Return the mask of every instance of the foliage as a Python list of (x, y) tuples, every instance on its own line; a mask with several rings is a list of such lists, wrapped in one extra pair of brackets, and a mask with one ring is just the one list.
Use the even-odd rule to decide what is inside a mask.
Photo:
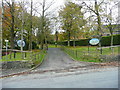
[[(102, 46), (110, 46), (111, 44), (111, 36), (104, 36), (103, 38), (102, 36), (101, 42)], [(76, 40), (76, 46), (88, 46), (89, 44), (89, 40), (91, 39), (82, 39), (80, 40)], [(119, 38), (120, 38), (120, 34), (116, 35), (114, 35), (113, 38), (113, 45), (120, 45)], [(63, 41), (65, 42), (59, 42), (59, 44), (67, 46), (65, 45), (67, 45), (67, 41)], [(73, 46), (73, 41), (70, 41), (70, 46)]]
[(69, 42), (72, 37), (75, 39), (75, 37), (79, 34), (82, 27), (83, 26), (84, 26), (86, 22), (83, 18), (83, 12), (82, 14), (81, 9), (82, 7), (77, 4), (71, 2), (67, 2), (69, 3), (66, 3), (65, 7), (61, 10), (60, 10), (59, 14), (61, 21), (63, 24), (62, 25), (62, 29), (65, 30), (66, 37)]

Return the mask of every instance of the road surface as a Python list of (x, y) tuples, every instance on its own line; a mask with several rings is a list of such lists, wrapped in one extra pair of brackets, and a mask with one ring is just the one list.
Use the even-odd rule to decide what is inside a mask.
[(99, 67), (95, 66), (91, 63), (87, 63), (83, 62), (74, 61), (65, 54), (64, 52), (57, 48), (51, 48), (48, 50), (48, 54), (46, 59), (41, 66), (31, 72), (31, 73), (18, 76), (15, 76), (7, 78), (1, 79), (0, 81), (2, 81), (2, 88), (118, 88), (118, 68), (116, 67)]
[(88, 71), (87, 73), (81, 73), (78, 71), (74, 72), (70, 72), (58, 73), (52, 72), (41, 74), (38, 73), (26, 75), (12, 77), (10, 78), (5, 78), (2, 83), (2, 87), (5, 88), (118, 88), (118, 68), (111, 68), (107, 69), (95, 71), (93, 69), (92, 71)]
[(92, 63), (82, 62), (72, 60), (70, 57), (58, 48), (49, 48), (48, 50), (48, 54), (46, 59), (43, 63), (37, 70), (52, 70), (61, 69), (73, 67), (84, 66), (92, 65)]

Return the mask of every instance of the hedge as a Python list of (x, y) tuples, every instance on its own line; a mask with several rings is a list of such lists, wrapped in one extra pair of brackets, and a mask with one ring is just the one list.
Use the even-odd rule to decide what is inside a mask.
[[(103, 36), (101, 40), (102, 47), (103, 46), (110, 46), (111, 44), (111, 36)], [(88, 46), (89, 44), (89, 40), (91, 39), (83, 39), (79, 40), (76, 40), (75, 42), (76, 46)], [(113, 45), (120, 45), (120, 39), (119, 41), (120, 37), (120, 34), (116, 35), (114, 35), (113, 38)], [(58, 44), (67, 46), (67, 41), (63, 41), (65, 42), (59, 42)], [(70, 46), (73, 46), (73, 41), (70, 41)]]

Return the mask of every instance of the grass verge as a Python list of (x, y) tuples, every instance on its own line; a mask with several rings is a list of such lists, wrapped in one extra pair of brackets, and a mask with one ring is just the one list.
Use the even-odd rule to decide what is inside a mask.
[(92, 47), (94, 46), (89, 47), (83, 46), (85, 47), (81, 46), (83, 47), (79, 46), (77, 47), (66, 47), (62, 48), (63, 50), (75, 60), (89, 62), (103, 62), (103, 59), (102, 61), (101, 56), (109, 55), (110, 56), (114, 55), (118, 55), (118, 48), (120, 47), (114, 47), (112, 51), (110, 48), (103, 48), (102, 50), (102, 54), (101, 54), (99, 49), (96, 48), (98, 47)]

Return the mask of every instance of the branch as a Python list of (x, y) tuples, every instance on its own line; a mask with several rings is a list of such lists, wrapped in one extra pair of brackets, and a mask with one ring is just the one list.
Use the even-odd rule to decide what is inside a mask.
[[(49, 6), (43, 11), (46, 11), (48, 9), (55, 3), (54, 0), (49, 4), (51, 5), (47, 5)], [(53, 2), (54, 2), (54, 3), (53, 4)]]
[(85, 7), (86, 5), (88, 9), (89, 7), (89, 10), (93, 11), (96, 15), (98, 13), (90, 7), (84, 2), (81, 4), (85, 4)]
[(98, 5), (99, 7), (104, 1), (104, 0)]
[(5, 0), (9, 7), (12, 8), (11, 4), (6, 0)]

